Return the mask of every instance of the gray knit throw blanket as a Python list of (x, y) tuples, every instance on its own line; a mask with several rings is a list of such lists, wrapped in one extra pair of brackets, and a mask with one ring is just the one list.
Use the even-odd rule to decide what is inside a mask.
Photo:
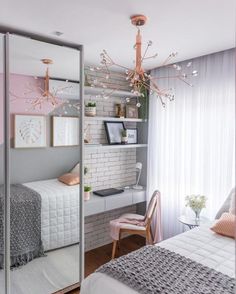
[(235, 294), (235, 279), (216, 271), (185, 257), (160, 247), (156, 246), (145, 246), (139, 250), (111, 261), (98, 269), (97, 272), (104, 273), (128, 286), (139, 293), (146, 294), (155, 294), (159, 293), (164, 294)]
[[(33, 259), (44, 255), (43, 247), (41, 239), (41, 196), (35, 191), (27, 187), (20, 184), (16, 184), (10, 186), (10, 235), (10, 247), (11, 267), (17, 267), (25, 264)], [(4, 245), (3, 238), (4, 216), (4, 188), (2, 184), (0, 187), (0, 268), (3, 268), (4, 264)]]

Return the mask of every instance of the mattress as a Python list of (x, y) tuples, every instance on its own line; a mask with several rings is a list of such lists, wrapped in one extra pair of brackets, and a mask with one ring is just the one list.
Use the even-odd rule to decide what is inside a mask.
[[(223, 273), (231, 277), (235, 277), (235, 240), (230, 238), (221, 236), (212, 232), (209, 228), (209, 225), (204, 225), (159, 243), (158, 246), (171, 250), (193, 260)], [(87, 277), (82, 283), (81, 294), (121, 294), (136, 294), (138, 293), (120, 282), (102, 273), (94, 273)]]
[(60, 182), (56, 179), (52, 179), (50, 180), (38, 181), (29, 183), (25, 183), (24, 185), (34, 190), (40, 194), (42, 199), (41, 214), (41, 236), (45, 251), (46, 251), (66, 246), (73, 244), (78, 243), (79, 239), (79, 185), (72, 186), (68, 186)]

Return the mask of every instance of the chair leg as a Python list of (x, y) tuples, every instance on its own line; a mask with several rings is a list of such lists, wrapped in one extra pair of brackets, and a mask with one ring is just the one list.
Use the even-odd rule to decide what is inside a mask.
[(117, 244), (117, 240), (113, 240), (113, 244), (112, 253), (112, 259), (116, 258), (115, 257), (116, 250)]
[(152, 239), (151, 232), (148, 230), (147, 229), (146, 236), (146, 241), (149, 245), (153, 245), (153, 240)]
[(119, 239), (117, 243), (117, 247), (119, 251), (120, 249), (120, 245), (121, 235), (121, 231), (119, 234)]

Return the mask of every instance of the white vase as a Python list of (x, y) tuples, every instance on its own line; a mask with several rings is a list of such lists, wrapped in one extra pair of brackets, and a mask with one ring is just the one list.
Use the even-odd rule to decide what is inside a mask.
[(90, 191), (88, 192), (84, 192), (84, 200), (87, 201), (90, 199)]
[(93, 107), (85, 106), (85, 115), (88, 116), (92, 117), (96, 116), (96, 107)]

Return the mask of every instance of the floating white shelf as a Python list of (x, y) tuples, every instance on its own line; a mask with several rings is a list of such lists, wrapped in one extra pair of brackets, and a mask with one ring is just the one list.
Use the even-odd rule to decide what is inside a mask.
[(92, 149), (119, 149), (136, 148), (143, 148), (147, 147), (147, 144), (127, 144), (121, 145), (123, 144), (111, 145), (106, 144), (96, 145), (90, 145), (86, 144), (84, 145), (87, 150)]
[[(88, 95), (97, 95), (103, 93), (101, 92), (109, 93), (113, 91), (113, 90), (114, 89), (105, 88), (107, 89), (103, 88), (95, 87), (85, 86), (84, 89), (85, 94)], [(114, 92), (112, 94), (112, 96), (117, 97), (122, 97), (124, 98), (129, 97), (134, 98), (138, 96), (128, 91), (118, 90), (114, 90)]]
[(94, 120), (111, 121), (116, 121), (120, 122), (118, 121), (129, 122), (144, 122), (148, 121), (146, 119), (132, 118), (123, 118), (111, 117), (107, 117), (97, 116), (93, 117), (85, 116), (85, 119), (88, 120)]

